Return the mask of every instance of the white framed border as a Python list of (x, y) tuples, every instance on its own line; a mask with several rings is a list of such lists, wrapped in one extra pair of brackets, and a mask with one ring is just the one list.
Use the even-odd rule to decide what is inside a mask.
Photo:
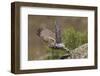
[[(74, 9), (59, 9), (59, 10), (56, 8), (50, 8), (34, 7), (24, 7), (24, 6), (20, 8), (20, 19), (21, 17), (20, 22), (20, 68), (21, 70), (32, 69), (38, 69), (53, 68), (68, 67), (73, 67), (77, 66), (75, 67), (82, 66), (93, 66), (94, 64), (94, 35), (95, 37), (94, 30), (94, 11), (90, 10), (80, 10), (76, 9), (78, 10)], [(33, 61), (28, 61), (28, 14), (35, 15), (44, 15), (59, 16), (74, 16), (79, 17), (77, 16), (82, 17), (88, 17), (88, 58), (86, 59), (73, 59), (57, 60), (45, 60), (35, 61), (37, 60)]]

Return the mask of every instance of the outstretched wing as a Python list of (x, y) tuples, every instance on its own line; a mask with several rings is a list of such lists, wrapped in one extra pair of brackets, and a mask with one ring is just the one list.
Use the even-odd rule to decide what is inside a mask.
[(56, 43), (62, 43), (61, 38), (61, 28), (59, 22), (59, 20), (56, 20), (55, 23), (55, 31), (56, 39)]

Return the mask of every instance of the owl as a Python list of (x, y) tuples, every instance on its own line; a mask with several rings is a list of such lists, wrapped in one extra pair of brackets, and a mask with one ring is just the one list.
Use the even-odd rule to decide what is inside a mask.
[(43, 41), (47, 43), (49, 47), (53, 47), (54, 46), (56, 41), (55, 38), (55, 33), (52, 32), (52, 31), (45, 27), (41, 27), (43, 28), (39, 28), (38, 31), (38, 35)]

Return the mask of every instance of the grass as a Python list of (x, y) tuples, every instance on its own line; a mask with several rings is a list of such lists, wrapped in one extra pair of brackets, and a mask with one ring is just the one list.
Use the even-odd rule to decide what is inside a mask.
[(81, 45), (88, 42), (87, 33), (85, 32), (81, 32), (77, 31), (72, 27), (71, 27), (68, 29), (63, 31), (62, 35), (62, 39), (66, 47), (71, 50), (76, 48)]

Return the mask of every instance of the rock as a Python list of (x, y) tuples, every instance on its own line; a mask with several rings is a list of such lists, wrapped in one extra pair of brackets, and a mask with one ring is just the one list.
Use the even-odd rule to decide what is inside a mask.
[(88, 57), (88, 44), (86, 44), (88, 43), (84, 44), (79, 47), (75, 49), (70, 52), (71, 56), (71, 59), (75, 59), (86, 58)]
[(69, 53), (67, 53), (61, 57), (59, 58), (62, 59), (76, 59), (87, 58), (88, 56), (88, 44), (86, 44), (88, 43), (84, 44), (73, 50), (69, 50)]

